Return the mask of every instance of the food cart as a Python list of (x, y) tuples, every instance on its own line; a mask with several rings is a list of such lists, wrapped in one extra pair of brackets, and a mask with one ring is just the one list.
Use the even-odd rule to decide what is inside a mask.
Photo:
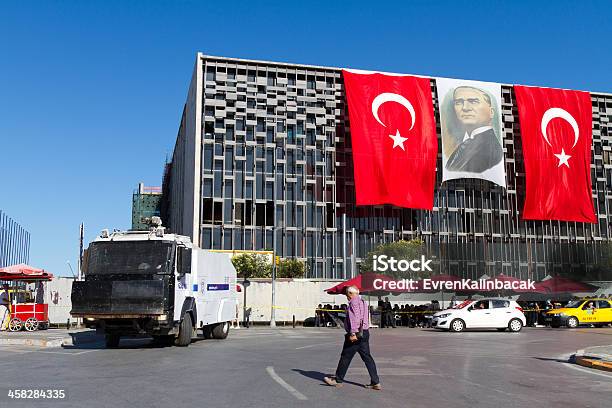
[(18, 331), (22, 330), (31, 331), (48, 328), (49, 324), (48, 315), (48, 305), (44, 301), (45, 283), (53, 279), (53, 275), (42, 269), (35, 268), (24, 264), (20, 264), (2, 268), (0, 268), (0, 282), (3, 288), (8, 284), (8, 301), (9, 317), (7, 325), (7, 329), (11, 331)]

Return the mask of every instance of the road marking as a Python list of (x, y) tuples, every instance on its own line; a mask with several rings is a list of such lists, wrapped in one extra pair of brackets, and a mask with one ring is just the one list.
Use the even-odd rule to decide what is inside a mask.
[(308, 400), (308, 398), (286, 382), (277, 374), (272, 366), (267, 366), (266, 370), (271, 377), (273, 379), (290, 393), (298, 400)]
[(88, 350), (77, 352), (71, 352), (67, 350), (65, 351), (52, 351), (36, 350), (32, 352), (35, 352), (49, 354), (60, 354), (74, 356), (93, 352), (100, 351), (99, 349), (94, 349), (96, 350)]
[(329, 345), (335, 345), (339, 343), (337, 342), (326, 342), (328, 343), (323, 343), (313, 344), (296, 348), (295, 350), (299, 350), (309, 348), (322, 346)]

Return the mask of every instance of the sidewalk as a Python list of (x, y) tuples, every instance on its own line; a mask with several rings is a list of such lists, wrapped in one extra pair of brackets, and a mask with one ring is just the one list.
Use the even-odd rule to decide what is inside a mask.
[(599, 346), (586, 348), (582, 350), (578, 350), (575, 356), (575, 360), (576, 364), (586, 367), (606, 371), (612, 372), (612, 345), (608, 345), (604, 346)]
[(59, 347), (91, 343), (102, 340), (102, 337), (96, 334), (94, 330), (84, 329), (50, 329), (46, 330), (40, 330), (32, 332), (23, 331), (17, 332), (8, 332), (4, 331), (0, 332), (0, 346), (12, 345), (15, 346), (32, 346), (44, 348)]

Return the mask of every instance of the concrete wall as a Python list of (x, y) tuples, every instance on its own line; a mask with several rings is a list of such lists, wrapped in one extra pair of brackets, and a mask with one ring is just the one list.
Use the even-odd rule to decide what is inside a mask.
[(44, 300), (49, 306), (49, 320), (51, 324), (56, 324), (58, 323), (65, 324), (70, 317), (71, 303), (71, 291), (74, 278), (62, 277), (56, 277), (51, 281), (46, 283), (46, 287), (44, 295)]
[[(294, 280), (279, 280), (276, 284), (276, 309), (275, 318), (277, 322), (291, 322), (295, 315), (296, 321), (301, 322), (308, 317), (314, 317), (314, 311), (318, 304), (337, 306), (347, 302), (346, 297), (342, 295), (329, 295), (324, 291), (342, 281), (296, 279)], [(251, 322), (269, 322), (271, 313), (271, 279), (257, 279), (247, 289), (247, 308), (252, 307)], [(388, 296), (391, 304), (412, 304), (417, 305), (430, 303), (433, 299), (443, 304), (448, 305), (453, 293), (438, 293), (430, 294), (424, 293), (422, 294), (404, 294), (396, 296)], [(243, 320), (243, 293), (239, 293), (239, 320)], [(373, 295), (370, 299), (367, 295), (363, 298), (371, 302), (372, 306), (376, 307), (378, 298)]]

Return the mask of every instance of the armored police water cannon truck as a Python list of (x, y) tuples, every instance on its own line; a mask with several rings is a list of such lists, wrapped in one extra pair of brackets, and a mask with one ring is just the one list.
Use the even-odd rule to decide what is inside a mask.
[(234, 319), (237, 308), (236, 283), (236, 272), (230, 260), (226, 255), (203, 250), (194, 246), (188, 237), (174, 234), (166, 234), (158, 218), (154, 216), (154, 224), (148, 232), (137, 231), (117, 232), (102, 231), (101, 235), (90, 244), (87, 252), (84, 281), (74, 281), (72, 289), (72, 316), (83, 318), (86, 326), (106, 335), (106, 347), (117, 347), (121, 336), (149, 335), (159, 342), (173, 343), (178, 346), (187, 346), (200, 330), (204, 338), (226, 339), (229, 331), (229, 322)]

